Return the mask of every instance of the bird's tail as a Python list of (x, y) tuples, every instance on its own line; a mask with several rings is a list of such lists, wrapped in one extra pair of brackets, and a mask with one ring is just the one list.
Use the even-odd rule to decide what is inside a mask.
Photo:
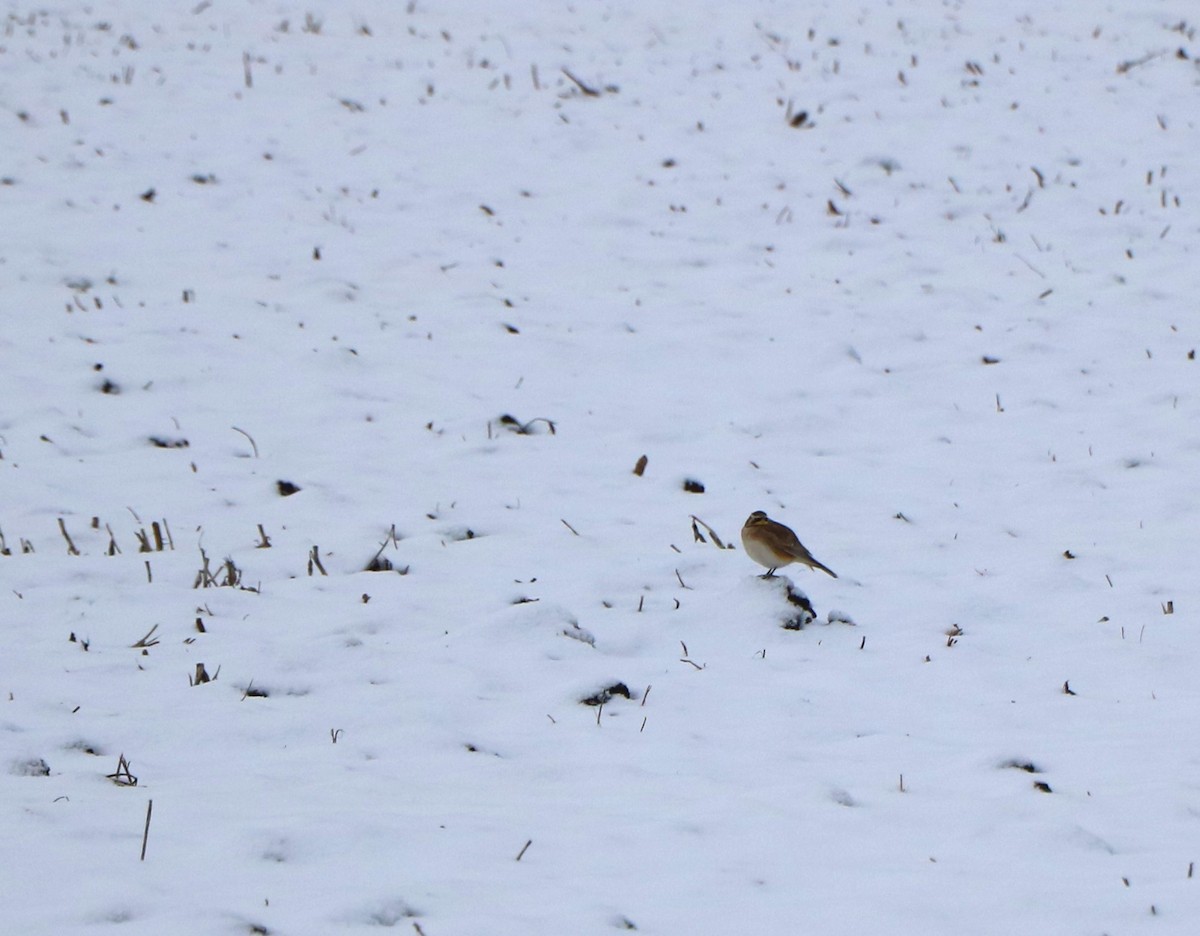
[(811, 560), (811, 564), (814, 569), (819, 569), (836, 579), (838, 576), (829, 568), (818, 561), (815, 558)]

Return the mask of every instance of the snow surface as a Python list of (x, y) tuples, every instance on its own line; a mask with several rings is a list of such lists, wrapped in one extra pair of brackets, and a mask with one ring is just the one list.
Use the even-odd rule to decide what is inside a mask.
[[(615, 0), (604, 2), (52, 2), (6, 4), (0, 48), (0, 308), (0, 829), (0, 912), (11, 934), (410, 932), (448, 934), (1180, 934), (1200, 931), (1200, 739), (1198, 532), (1198, 45), (1186, 4), (1132, 0), (1107, 3), (903, 2), (872, 4)], [(740, 523), (757, 508), (792, 526), (838, 580), (800, 568), (767, 582), (737, 546)], [(789, 631), (788, 584), (811, 598), (819, 621)], [(196, 588), (202, 548), (216, 583), (239, 571), (239, 585)], [(124, 756), (137, 786), (109, 780)], [(580, 702), (622, 683), (602, 707)]]

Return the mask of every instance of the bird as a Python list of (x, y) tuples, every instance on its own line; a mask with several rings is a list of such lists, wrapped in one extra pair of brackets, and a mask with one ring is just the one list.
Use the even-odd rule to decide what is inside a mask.
[(753, 561), (769, 569), (761, 578), (772, 578), (777, 568), (796, 562), (806, 565), (813, 569), (818, 569), (837, 579), (836, 573), (814, 558), (789, 527), (770, 519), (764, 511), (758, 510), (751, 514), (742, 528), (741, 535), (746, 553)]

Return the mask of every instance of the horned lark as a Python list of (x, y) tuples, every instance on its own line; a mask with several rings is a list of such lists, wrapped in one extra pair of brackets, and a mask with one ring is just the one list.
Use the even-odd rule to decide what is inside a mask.
[(772, 577), (777, 569), (797, 561), (814, 569), (820, 569), (836, 579), (836, 573), (815, 559), (789, 527), (770, 519), (764, 511), (755, 511), (750, 515), (742, 529), (741, 534), (746, 553), (751, 559), (768, 569), (763, 578)]

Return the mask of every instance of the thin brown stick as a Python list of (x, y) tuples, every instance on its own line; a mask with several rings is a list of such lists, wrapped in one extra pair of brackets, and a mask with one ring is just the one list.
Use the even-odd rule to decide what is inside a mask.
[(60, 516), (58, 523), (60, 530), (68, 545), (68, 554), (77, 556), (81, 554), (75, 546), (66, 528), (64, 520)]
[(259, 458), (259, 452), (256, 444), (254, 440), (246, 431), (234, 426), (231, 429), (238, 432), (247, 438), (252, 446), (253, 454), (256, 459)]
[(152, 812), (152, 799), (148, 800), (141, 850), (140, 860), (144, 861), (146, 852), (148, 837), (148, 833), (150, 825)]
[(159, 624), (154, 624), (150, 630), (130, 647), (139, 649), (152, 647), (158, 644), (159, 640), (153, 636)]
[(694, 541), (703, 542), (705, 541), (704, 537), (700, 532), (696, 524), (703, 526), (716, 546), (722, 549), (728, 548), (726, 545), (711, 527), (702, 520), (695, 516), (691, 515), (693, 533), (694, 535)]
[(1152, 61), (1165, 55), (1165, 51), (1158, 51), (1149, 53), (1137, 59), (1123, 61), (1117, 66), (1116, 71), (1119, 74), (1124, 74), (1133, 69), (1147, 64)]
[(585, 96), (594, 97), (600, 97), (600, 92), (589, 86), (576, 77), (568, 68), (564, 67), (561, 70), (563, 74), (575, 84)]

